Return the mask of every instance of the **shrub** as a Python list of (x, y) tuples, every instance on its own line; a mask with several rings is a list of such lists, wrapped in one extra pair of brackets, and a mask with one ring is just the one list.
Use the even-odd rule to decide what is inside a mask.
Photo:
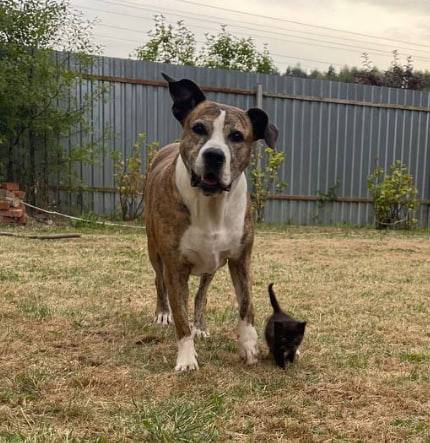
[(414, 217), (418, 206), (417, 191), (413, 181), (413, 177), (409, 173), (406, 166), (399, 161), (395, 161), (393, 165), (390, 166), (388, 175), (382, 168), (378, 167), (368, 176), (368, 187), (373, 199), (376, 229), (395, 228), (400, 228), (409, 229), (415, 225), (417, 221)]
[[(113, 154), (116, 184), (118, 189), (121, 209), (121, 213), (123, 220), (133, 220), (139, 217), (143, 211), (143, 193), (146, 174), (149, 166), (159, 146), (158, 142), (146, 143), (146, 133), (141, 133), (133, 147), (130, 155), (127, 160), (118, 158), (116, 150)], [(146, 153), (146, 159), (145, 172), (142, 172), (142, 159), (144, 150)]]
[(338, 189), (340, 185), (340, 180), (338, 177), (333, 185), (329, 186), (326, 192), (318, 191), (316, 192), (316, 196), (318, 197), (316, 214), (312, 217), (319, 222), (321, 217), (325, 211), (325, 210), (329, 208), (328, 204), (329, 205), (337, 201), (338, 195)]
[[(260, 223), (264, 221), (264, 209), (267, 201), (271, 193), (279, 193), (287, 187), (287, 182), (280, 179), (279, 174), (279, 170), (285, 159), (285, 154), (267, 146), (264, 150), (265, 155), (265, 159), (263, 159), (263, 154), (260, 148), (255, 149), (251, 158), (251, 162), (250, 175), (252, 186), (251, 198), (255, 221)], [(263, 166), (261, 160), (266, 160)]]

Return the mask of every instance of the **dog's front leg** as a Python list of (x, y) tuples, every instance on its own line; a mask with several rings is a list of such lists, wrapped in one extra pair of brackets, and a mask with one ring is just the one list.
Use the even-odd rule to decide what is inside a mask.
[(205, 316), (205, 312), (207, 300), (207, 291), (210, 284), (215, 274), (203, 274), (200, 279), (200, 283), (198, 291), (196, 295), (195, 301), (194, 318), (194, 328), (193, 332), (195, 337), (201, 337), (205, 338), (209, 336), (206, 326)]
[(164, 271), (164, 278), (168, 296), (171, 312), (173, 316), (176, 332), (178, 348), (177, 363), (176, 361), (175, 371), (182, 371), (198, 369), (197, 356), (194, 345), (194, 339), (188, 321), (188, 281), (190, 273), (187, 267), (176, 262), (166, 264)]
[(251, 298), (250, 281), (250, 258), (249, 254), (245, 254), (237, 260), (230, 259), (228, 263), (231, 276), (239, 306), (239, 313), (240, 317), (238, 330), (239, 336), (239, 355), (249, 364), (253, 364), (257, 363), (258, 350), (257, 335), (254, 325), (254, 310)]

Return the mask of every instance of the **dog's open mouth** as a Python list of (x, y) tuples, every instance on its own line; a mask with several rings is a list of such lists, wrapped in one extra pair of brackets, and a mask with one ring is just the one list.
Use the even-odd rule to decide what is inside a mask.
[(220, 185), (219, 179), (218, 178), (215, 174), (211, 173), (207, 173), (209, 174), (204, 175), (201, 179), (202, 184), (209, 187), (215, 187)]
[(191, 184), (193, 187), (197, 187), (201, 188), (205, 195), (219, 193), (225, 191), (230, 191), (231, 185), (226, 186), (221, 182), (219, 177), (215, 174), (210, 172), (205, 174), (201, 176), (197, 175), (194, 171), (192, 171), (191, 178)]

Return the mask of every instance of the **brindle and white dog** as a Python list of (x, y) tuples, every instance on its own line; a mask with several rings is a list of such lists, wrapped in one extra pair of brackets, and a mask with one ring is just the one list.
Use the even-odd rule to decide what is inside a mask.
[[(256, 363), (258, 351), (253, 308), (251, 297), (250, 266), (253, 241), (253, 227), (246, 181), (244, 172), (250, 161), (252, 142), (263, 138), (272, 147), (277, 139), (277, 129), (269, 123), (266, 113), (259, 109), (243, 110), (207, 100), (198, 86), (189, 79), (177, 81), (163, 74), (168, 83), (173, 102), (172, 111), (183, 127), (181, 142), (168, 145), (160, 150), (154, 159), (149, 171), (145, 188), (145, 218), (150, 259), (156, 274), (157, 303), (155, 321), (162, 324), (174, 322), (178, 342), (177, 371), (198, 369), (193, 336), (207, 336), (205, 317), (206, 296), (208, 287), (217, 269), (227, 262), (239, 305), (239, 349), (241, 357), (249, 364)], [(188, 319), (188, 281), (191, 274), (201, 276), (200, 285), (195, 299), (194, 324), (191, 330)]]

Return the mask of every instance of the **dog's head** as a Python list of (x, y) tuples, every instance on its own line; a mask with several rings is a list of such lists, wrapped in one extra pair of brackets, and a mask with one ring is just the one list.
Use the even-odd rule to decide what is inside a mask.
[(198, 86), (190, 80), (186, 79), (176, 81), (163, 73), (169, 84), (169, 90), (173, 100), (172, 111), (183, 127), (183, 133), (180, 145), (180, 154), (190, 174), (191, 185), (200, 188), (207, 196), (230, 190), (231, 185), (241, 174), (249, 164), (253, 142), (260, 139), (264, 139), (268, 145), (273, 147), (277, 139), (278, 131), (276, 127), (269, 123), (267, 115), (264, 111), (256, 108), (250, 109), (246, 112), (240, 109), (206, 100), (205, 96)]

